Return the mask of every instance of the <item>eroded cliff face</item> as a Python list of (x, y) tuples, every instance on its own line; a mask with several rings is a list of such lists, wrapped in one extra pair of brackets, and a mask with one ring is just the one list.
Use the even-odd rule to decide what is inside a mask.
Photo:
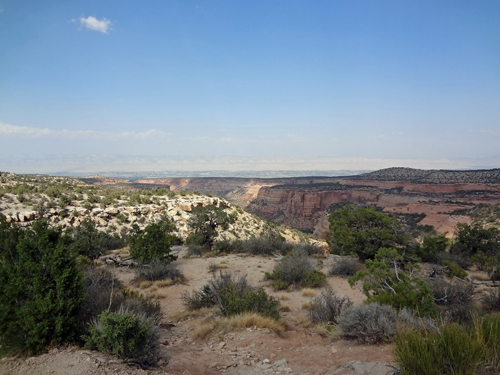
[(454, 211), (470, 208), (480, 203), (489, 203), (494, 204), (500, 202), (500, 184), (416, 184), (406, 181), (369, 181), (344, 179), (337, 183), (305, 186), (278, 186), (261, 188), (255, 200), (250, 203), (248, 207), (249, 211), (261, 217), (271, 220), (312, 233), (320, 238), (325, 238), (325, 234), (328, 229), (328, 220), (329, 208), (332, 204), (345, 202), (365, 205), (382, 207), (385, 212), (399, 214), (426, 214), (420, 225), (432, 225), (439, 232), (452, 234), (457, 222), (471, 222), (467, 216), (453, 215)]
[(273, 220), (285, 225), (312, 233), (323, 239), (328, 228), (327, 215), (332, 204), (346, 202), (382, 207), (386, 213), (403, 214), (419, 213), (427, 216), (418, 224), (434, 226), (439, 232), (453, 233), (456, 223), (470, 221), (469, 217), (454, 215), (455, 211), (470, 208), (480, 203), (493, 204), (500, 202), (500, 169), (475, 171), (444, 171), (432, 170), (428, 171), (405, 168), (390, 168), (362, 175), (344, 178), (338, 177), (313, 177), (268, 179), (262, 178), (188, 178), (143, 179), (130, 182), (135, 186), (147, 188), (163, 186), (175, 191), (181, 189), (194, 190), (224, 197), (232, 203), (248, 208), (250, 212), (269, 220)]
[(337, 180), (332, 177), (316, 177), (267, 179), (261, 178), (236, 178), (232, 177), (224, 178), (215, 178), (207, 177), (205, 178), (176, 178), (154, 179), (143, 179), (132, 181), (136, 184), (151, 185), (162, 185), (167, 186), (174, 191), (182, 189), (191, 190), (197, 190), (202, 194), (208, 193), (223, 197), (232, 203), (245, 207), (252, 201), (256, 199), (261, 188), (266, 187), (283, 184), (296, 185), (300, 184), (323, 183), (330, 183)]

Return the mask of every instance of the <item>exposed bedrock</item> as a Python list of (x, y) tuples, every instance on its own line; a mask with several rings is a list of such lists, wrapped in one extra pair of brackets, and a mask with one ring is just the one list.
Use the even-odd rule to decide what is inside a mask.
[(404, 181), (400, 182), (390, 182), (385, 187), (383, 182), (361, 181), (344, 180), (337, 184), (306, 187), (278, 186), (261, 188), (255, 200), (250, 203), (248, 207), (249, 211), (261, 217), (313, 233), (320, 238), (325, 238), (325, 233), (328, 229), (328, 222), (326, 218), (331, 204), (345, 202), (383, 207), (384, 212), (398, 214), (425, 214), (426, 216), (420, 223), (434, 226), (437, 231), (452, 234), (456, 223), (471, 221), (467, 216), (454, 215), (453, 211), (470, 208), (478, 203), (500, 203), (500, 185), (471, 184), (417, 185)]
[(426, 224), (434, 226), (437, 231), (452, 233), (457, 222), (469, 222), (469, 217), (456, 215), (454, 211), (470, 208), (480, 203), (493, 204), (500, 202), (500, 169), (471, 171), (418, 170), (407, 168), (389, 168), (357, 176), (347, 177), (310, 177), (288, 178), (181, 178), (147, 179), (132, 181), (135, 186), (165, 186), (172, 190), (198, 190), (203, 194), (208, 193), (221, 196), (233, 203), (247, 208), (252, 212), (263, 218), (274, 221), (324, 237), (329, 224), (325, 218), (329, 211), (330, 205), (342, 202), (348, 202), (382, 207), (386, 213), (403, 214), (423, 213), (427, 216), (418, 224)]

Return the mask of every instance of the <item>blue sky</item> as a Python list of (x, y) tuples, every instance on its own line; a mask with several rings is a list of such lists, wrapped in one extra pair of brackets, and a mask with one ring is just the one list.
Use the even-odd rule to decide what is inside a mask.
[[(187, 169), (219, 168), (296, 169), (373, 169), (389, 166), (408, 166), (428, 168), (500, 167), (500, 1), (403, 1), (295, 1), (291, 0), (221, 1), (73, 1), (69, 0), (47, 1), (0, 0), (0, 170), (23, 172), (90, 171), (103, 168), (178, 169), (180, 160)], [(107, 166), (108, 160), (121, 161)]]

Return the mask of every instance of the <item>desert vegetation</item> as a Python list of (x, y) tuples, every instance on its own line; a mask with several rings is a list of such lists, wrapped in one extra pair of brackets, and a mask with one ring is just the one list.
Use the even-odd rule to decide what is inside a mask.
[[(402, 374), (439, 373), (476, 374), (496, 373), (500, 370), (498, 356), (500, 294), (493, 285), (500, 275), (500, 232), (496, 226), (480, 221), (459, 225), (452, 239), (429, 230), (407, 230), (397, 219), (375, 209), (353, 205), (339, 205), (330, 215), (329, 254), (325, 255), (320, 241), (312, 241), (272, 222), (259, 219), (219, 198), (200, 196), (198, 192), (178, 191), (174, 194), (165, 189), (130, 191), (89, 186), (73, 178), (3, 175), (0, 202), (6, 215), (0, 214), (0, 281), (4, 287), (0, 300), (0, 351), (4, 354), (38, 354), (55, 345), (73, 344), (111, 354), (130, 364), (146, 368), (168, 362), (160, 343), (161, 324), (192, 324), (189, 337), (197, 346), (227, 339), (234, 330), (269, 332), (276, 337), (284, 337), (298, 328), (332, 342), (345, 340), (367, 344), (391, 344), (394, 359)], [(203, 267), (196, 271), (209, 276), (203, 284), (191, 287), (178, 262), (198, 261)], [(167, 319), (160, 307), (178, 302), (164, 299), (163, 291), (183, 284), (176, 298), (182, 308)], [(331, 287), (333, 280), (346, 283), (361, 296), (354, 300)], [(246, 268), (234, 270), (229, 259), (252, 260)], [(114, 265), (127, 260), (127, 277), (120, 279)], [(33, 210), (33, 216), (13, 220), (20, 206)], [(125, 259), (112, 256), (117, 249), (124, 250)], [(179, 257), (179, 246), (184, 244), (183, 256)]]

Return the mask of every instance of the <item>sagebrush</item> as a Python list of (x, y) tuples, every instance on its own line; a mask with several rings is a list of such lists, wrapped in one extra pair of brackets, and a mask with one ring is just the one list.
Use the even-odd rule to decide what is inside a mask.
[(343, 310), (352, 305), (351, 300), (346, 296), (341, 297), (336, 295), (333, 289), (328, 286), (320, 295), (312, 299), (309, 311), (309, 316), (312, 322), (331, 323), (337, 323), (337, 319)]
[(354, 340), (365, 343), (373, 344), (391, 342), (396, 334), (396, 314), (391, 306), (381, 305), (377, 303), (370, 303), (368, 304), (358, 305), (352, 306), (342, 311), (337, 320), (339, 326), (341, 330), (343, 337), (348, 340)]

